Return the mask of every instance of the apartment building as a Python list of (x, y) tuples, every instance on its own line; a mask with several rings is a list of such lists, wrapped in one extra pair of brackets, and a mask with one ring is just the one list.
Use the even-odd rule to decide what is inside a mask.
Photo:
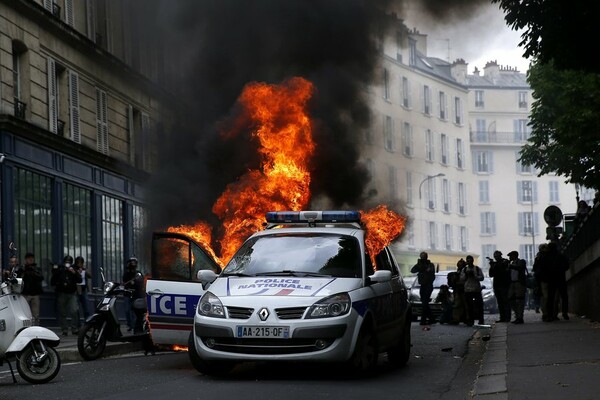
[(33, 251), (44, 274), (44, 285), (49, 286), (52, 264), (62, 262), (64, 255), (83, 256), (94, 273), (94, 282), (99, 280), (99, 267), (103, 267), (108, 279), (120, 279), (125, 257), (137, 254), (144, 269), (149, 263), (142, 234), (146, 219), (143, 184), (153, 169), (158, 131), (156, 122), (167, 123), (170, 113), (166, 106), (173, 101), (156, 83), (160, 64), (155, 52), (147, 51), (144, 42), (136, 40), (134, 22), (124, 23), (134, 11), (130, 3), (88, 0), (1, 0), (0, 5), (0, 163), (1, 218), (0, 251), (5, 265), (8, 257), (8, 242), (14, 242), (21, 258), (25, 252)]

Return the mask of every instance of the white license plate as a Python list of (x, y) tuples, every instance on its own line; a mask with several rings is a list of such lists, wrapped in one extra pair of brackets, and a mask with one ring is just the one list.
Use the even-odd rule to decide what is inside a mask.
[(289, 326), (279, 326), (277, 327), (273, 326), (237, 326), (237, 338), (268, 338), (285, 339), (289, 338)]

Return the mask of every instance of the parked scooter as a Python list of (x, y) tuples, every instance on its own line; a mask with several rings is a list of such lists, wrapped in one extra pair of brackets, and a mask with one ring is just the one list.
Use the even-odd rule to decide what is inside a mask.
[(127, 289), (121, 284), (114, 282), (106, 282), (101, 268), (102, 281), (105, 282), (103, 287), (104, 296), (97, 306), (94, 314), (88, 318), (79, 333), (78, 340), (78, 350), (81, 356), (86, 360), (94, 360), (100, 357), (103, 353), (105, 349), (107, 341), (112, 342), (141, 342), (146, 355), (150, 352), (155, 353), (154, 345), (152, 341), (147, 321), (145, 317), (146, 309), (146, 303), (134, 302), (134, 307), (137, 307), (144, 312), (143, 332), (123, 335), (117, 313), (117, 301), (119, 297), (127, 296), (129, 297), (133, 294), (133, 290)]
[(23, 286), (22, 280), (12, 273), (0, 286), (0, 366), (5, 360), (8, 364), (15, 384), (17, 381), (11, 364), (11, 360), (16, 360), (17, 369), (20, 376), (27, 381), (34, 384), (39, 384), (48, 382), (54, 378), (60, 370), (61, 362), (59, 355), (55, 348), (60, 342), (59, 337), (53, 332), (45, 327), (33, 326), (33, 318), (29, 305), (24, 297), (20, 294)]

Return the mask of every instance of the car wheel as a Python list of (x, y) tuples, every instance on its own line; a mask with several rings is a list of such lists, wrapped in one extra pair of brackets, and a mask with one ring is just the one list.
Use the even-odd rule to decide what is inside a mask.
[(358, 336), (353, 355), (351, 359), (351, 367), (354, 372), (361, 373), (368, 373), (373, 371), (377, 365), (378, 353), (376, 341), (371, 329), (363, 327)]
[(198, 354), (195, 346), (194, 335), (193, 331), (191, 331), (188, 340), (188, 355), (190, 359), (192, 366), (199, 372), (205, 375), (213, 375), (218, 376), (225, 375), (231, 371), (234, 366), (232, 363), (215, 361), (207, 361), (202, 359)]
[(405, 366), (408, 362), (410, 357), (411, 343), (411, 323), (406, 323), (402, 335), (398, 343), (387, 352), (388, 360), (393, 366), (399, 368)]

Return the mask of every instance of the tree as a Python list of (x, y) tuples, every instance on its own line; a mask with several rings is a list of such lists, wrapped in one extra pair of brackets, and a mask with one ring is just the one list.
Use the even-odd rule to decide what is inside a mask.
[(520, 160), (527, 165), (532, 165), (539, 169), (541, 175), (553, 172), (566, 177), (568, 182), (577, 183), (589, 188), (600, 189), (600, 112), (600, 74), (569, 70), (558, 70), (551, 61), (543, 64), (534, 60), (528, 72), (528, 81), (533, 90), (534, 101), (532, 107), (530, 118), (531, 135), (526, 145), (522, 148)]
[(590, 55), (597, 46), (596, 42), (598, 18), (600, 14), (600, 2), (587, 0), (490, 0), (494, 3), (499, 3), (499, 7), (505, 12), (505, 20), (510, 27), (516, 30), (525, 29), (519, 46), (525, 49), (523, 57), (537, 59), (542, 65), (554, 60), (554, 66), (558, 69), (573, 69), (590, 72), (600, 72), (600, 63), (597, 58)]

